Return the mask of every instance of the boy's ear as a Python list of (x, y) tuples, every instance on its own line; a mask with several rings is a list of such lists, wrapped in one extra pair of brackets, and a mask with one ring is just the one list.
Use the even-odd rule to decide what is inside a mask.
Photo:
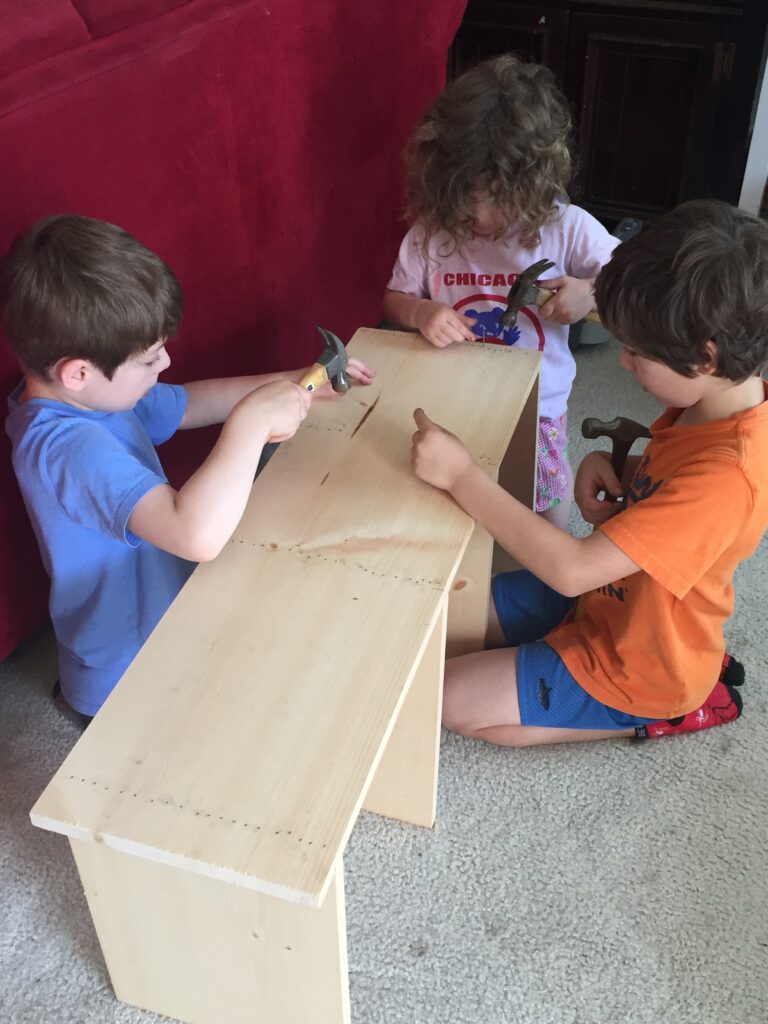
[(706, 375), (711, 375), (717, 370), (718, 364), (718, 351), (716, 342), (713, 340), (708, 340), (704, 347), (706, 355), (706, 359), (697, 367), (699, 373)]
[(63, 358), (53, 368), (51, 372), (54, 380), (68, 390), (79, 392), (85, 387), (96, 369), (90, 361), (80, 358)]

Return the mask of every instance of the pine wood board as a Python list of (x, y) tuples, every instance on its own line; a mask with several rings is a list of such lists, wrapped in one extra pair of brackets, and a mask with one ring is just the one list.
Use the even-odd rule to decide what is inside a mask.
[(361, 329), (348, 349), (378, 369), (376, 383), (339, 399), (316, 403), (298, 435), (282, 446), (255, 483), (249, 507), (230, 543), (216, 560), (198, 568), (36, 804), (31, 815), (35, 825), (311, 906), (321, 903), (392, 728), (394, 715), (416, 670), (475, 525), (447, 496), (416, 479), (409, 464), (413, 409), (417, 406), (463, 438), (478, 461), (492, 472), (499, 464), (537, 374), (539, 354), (471, 343), (437, 351), (414, 335)]
[(309, 907), (235, 887), (206, 876), (115, 851), (105, 845), (69, 839), (117, 999), (135, 1006), (192, 1024), (349, 1024), (348, 962), (346, 944), (343, 868), (340, 860), (321, 908)]

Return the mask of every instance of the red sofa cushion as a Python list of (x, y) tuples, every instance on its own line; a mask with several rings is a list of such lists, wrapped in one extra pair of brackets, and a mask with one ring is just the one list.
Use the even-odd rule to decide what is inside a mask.
[[(413, 124), (443, 83), (448, 45), (460, 20), (465, 0), (409, 0), (408, 4), (377, 0), (193, 0), (173, 10), (9, 74), (0, 65), (0, 254), (15, 234), (43, 215), (67, 211), (100, 217), (123, 226), (170, 263), (185, 289), (186, 309), (179, 336), (170, 342), (172, 365), (165, 378), (173, 382), (309, 365), (318, 354), (318, 322), (347, 340), (358, 326), (378, 323), (382, 297), (405, 227), (398, 217), (402, 201), (401, 151)], [(42, 622), (48, 585), (11, 467), (9, 439), (0, 433), (0, 659)], [(182, 431), (160, 450), (161, 461), (177, 486), (200, 464), (216, 435), (214, 430)], [(0, 388), (4, 401), (20, 374), (9, 348), (0, 340)]]
[(80, 15), (69, 0), (25, 0), (17, 3), (5, 4), (2, 14), (2, 31), (0, 35), (0, 66), (4, 75), (8, 75), (89, 41), (91, 36)]
[(73, 4), (95, 38), (100, 38), (122, 29), (148, 21), (158, 16), (187, 4), (191, 0), (73, 0)]

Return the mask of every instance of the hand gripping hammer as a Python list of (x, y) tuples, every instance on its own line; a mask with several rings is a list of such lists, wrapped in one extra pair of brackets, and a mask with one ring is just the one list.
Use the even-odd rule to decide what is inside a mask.
[[(515, 326), (518, 312), (526, 305), (534, 305), (539, 307), (556, 293), (539, 285), (536, 280), (541, 274), (552, 268), (555, 264), (547, 259), (542, 259), (528, 267), (518, 276), (508, 292), (507, 301), (507, 307), (500, 319), (500, 323), (505, 328)], [(600, 324), (600, 318), (597, 310), (592, 310), (586, 314), (585, 319)]]
[[(617, 417), (611, 421), (602, 421), (596, 418), (588, 417), (582, 422), (582, 435), (587, 439), (595, 439), (601, 437), (610, 438), (612, 443), (611, 465), (617, 478), (621, 481), (629, 452), (635, 440), (642, 437), (650, 438), (651, 434), (645, 426), (633, 420), (623, 417)], [(605, 497), (607, 501), (615, 501), (616, 497), (606, 493)]]
[(323, 338), (324, 346), (322, 353), (310, 369), (299, 382), (300, 386), (311, 392), (329, 381), (336, 393), (344, 393), (349, 389), (350, 383), (346, 372), (348, 361), (347, 353), (343, 343), (335, 334), (318, 326), (317, 329)]

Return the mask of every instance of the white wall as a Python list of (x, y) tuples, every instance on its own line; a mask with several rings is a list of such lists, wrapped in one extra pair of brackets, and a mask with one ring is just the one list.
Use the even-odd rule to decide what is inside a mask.
[(755, 214), (759, 213), (768, 174), (768, 73), (764, 72), (756, 113), (754, 126), (739, 205), (743, 209)]

